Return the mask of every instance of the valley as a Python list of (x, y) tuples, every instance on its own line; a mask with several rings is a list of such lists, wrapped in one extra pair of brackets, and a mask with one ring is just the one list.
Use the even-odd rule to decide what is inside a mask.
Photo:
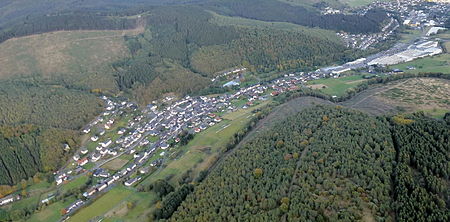
[[(285, 221), (386, 221), (421, 220), (446, 221), (448, 214), (448, 123), (450, 107), (450, 67), (446, 60), (448, 54), (449, 30), (444, 30), (428, 35), (434, 26), (446, 26), (442, 17), (450, 7), (444, 4), (405, 0), (403, 6), (387, 1), (305, 1), (245, 0), (241, 1), (205, 0), (190, 2), (175, 0), (163, 4), (156, 2), (113, 3), (108, 0), (97, 0), (85, 5), (86, 12), (66, 11), (62, 5), (54, 5), (54, 14), (34, 14), (25, 18), (11, 12), (11, 23), (0, 23), (0, 151), (0, 221), (232, 221), (236, 220)], [(0, 12), (19, 4), (0, 5)], [(416, 15), (423, 19), (414, 21)]]

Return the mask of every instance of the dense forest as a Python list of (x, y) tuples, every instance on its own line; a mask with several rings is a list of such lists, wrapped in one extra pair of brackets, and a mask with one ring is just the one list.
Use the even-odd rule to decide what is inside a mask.
[(0, 81), (0, 124), (6, 125), (27, 124), (34, 124), (49, 127), (72, 129), (80, 129), (88, 122), (94, 118), (102, 109), (103, 104), (95, 95), (83, 92), (78, 90), (68, 89), (56, 84), (47, 84), (37, 80), (25, 78), (27, 79), (20, 79)]
[(32, 78), (19, 79), (0, 81), (0, 153), (0, 184), (7, 184), (12, 185), (31, 177), (37, 172), (46, 172), (56, 170), (70, 156), (71, 150), (64, 152), (64, 143), (72, 147), (78, 147), (79, 129), (83, 126), (102, 110), (103, 103), (95, 96), (78, 90), (64, 88), (60, 85), (50, 85)]
[(379, 221), (447, 221), (449, 216), (449, 188), (448, 167), (450, 147), (449, 142), (449, 125), (418, 114), (410, 117), (397, 116), (389, 118), (369, 116), (365, 114), (340, 107), (318, 106), (306, 110), (286, 119), (272, 128), (261, 132), (228, 155), (188, 196), (169, 220), (174, 221), (242, 221), (354, 221), (358, 220)]
[(46, 172), (56, 170), (66, 159), (69, 155), (70, 151), (65, 151), (63, 145), (67, 144), (72, 147), (79, 146), (78, 136), (78, 132), (73, 130), (40, 127), (28, 124), (29, 125), (22, 125), (12, 126), (0, 125), (0, 147), (1, 151), (0, 160), (0, 184), (6, 184), (11, 185), (16, 184), (22, 180), (32, 177), (38, 172)]
[(398, 221), (450, 221), (450, 182), (449, 178), (450, 148), (450, 127), (443, 122), (438, 121), (426, 118), (419, 114), (406, 118), (398, 116), (391, 118), (393, 137), (397, 152), (397, 164), (394, 169), (394, 188), (395, 210)]

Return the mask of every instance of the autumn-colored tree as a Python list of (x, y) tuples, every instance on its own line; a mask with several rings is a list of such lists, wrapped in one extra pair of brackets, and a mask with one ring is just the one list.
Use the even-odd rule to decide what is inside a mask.
[(264, 171), (260, 168), (256, 168), (254, 171), (254, 175), (256, 178), (260, 178), (262, 176), (263, 172)]

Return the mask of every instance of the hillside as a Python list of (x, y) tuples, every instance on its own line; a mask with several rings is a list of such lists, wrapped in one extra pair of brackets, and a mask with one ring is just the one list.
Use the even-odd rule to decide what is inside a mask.
[[(243, 220), (284, 221), (307, 220), (318, 221), (357, 220), (372, 221), (376, 220), (389, 221), (399, 218), (403, 220), (414, 220), (427, 218), (436, 221), (445, 221), (448, 216), (448, 169), (444, 166), (447, 162), (450, 149), (448, 141), (448, 125), (419, 115), (408, 117), (395, 116), (388, 121), (339, 107), (319, 107), (305, 110), (276, 125), (270, 130), (261, 132), (225, 158), (193, 191), (170, 218), (170, 221), (207, 221), (213, 219), (217, 221)], [(163, 200), (162, 210), (156, 212), (155, 217), (167, 217), (170, 213), (164, 205), (170, 203)], [(411, 129), (422, 136), (408, 134)], [(413, 182), (425, 180), (425, 183)], [(414, 137), (419, 141), (408, 139)]]
[(65, 162), (73, 150), (64, 151), (64, 143), (74, 148), (80, 145), (78, 130), (95, 117), (102, 109), (103, 103), (93, 95), (76, 90), (66, 88), (56, 85), (51, 85), (27, 79), (20, 81), (0, 81), (0, 131), (1, 162), (0, 184), (14, 185), (24, 179), (33, 177), (36, 172), (45, 172), (57, 170), (60, 165)]
[(83, 87), (89, 89), (99, 88), (109, 90), (117, 90), (112, 73), (114, 71), (111, 66), (112, 62), (128, 57), (130, 54), (124, 39), (124, 35), (135, 35), (143, 30), (136, 29), (136, 30), (104, 31), (64, 31), (33, 35), (9, 40), (0, 45), (0, 78), (5, 79), (17, 76), (23, 76), (35, 74), (41, 74), (45, 79), (52, 80), (64, 81), (78, 87)]

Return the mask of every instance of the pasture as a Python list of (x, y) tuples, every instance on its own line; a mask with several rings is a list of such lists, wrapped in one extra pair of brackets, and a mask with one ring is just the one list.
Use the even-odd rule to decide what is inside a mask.
[(348, 90), (356, 86), (365, 81), (365, 80), (362, 75), (351, 75), (353, 76), (349, 76), (337, 78), (330, 78), (315, 80), (308, 82), (308, 85), (310, 88), (317, 89), (326, 94), (328, 94), (334, 96), (341, 96), (345, 94), (347, 90)]

